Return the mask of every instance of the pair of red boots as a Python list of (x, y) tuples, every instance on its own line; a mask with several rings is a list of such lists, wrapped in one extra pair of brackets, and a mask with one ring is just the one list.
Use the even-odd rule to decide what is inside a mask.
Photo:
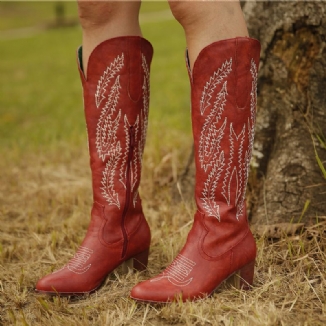
[[(201, 298), (211, 294), (222, 281), (235, 274), (239, 274), (238, 285), (243, 288), (249, 288), (253, 281), (256, 247), (254, 239), (248, 225), (245, 204), (245, 192), (253, 143), (256, 105), (257, 68), (259, 63), (260, 46), (258, 41), (248, 38), (234, 38), (213, 43), (202, 50), (195, 63), (192, 71), (188, 68), (191, 85), (192, 121), (195, 150), (196, 174), (195, 197), (197, 208), (193, 225), (184, 247), (171, 264), (160, 275), (137, 285), (131, 290), (131, 297), (137, 300), (152, 302), (168, 302), (181, 297), (183, 301)], [(86, 80), (81, 65), (81, 49), (79, 55), (80, 74), (83, 86), (86, 122), (87, 126), (94, 199), (90, 224), (84, 240), (73, 258), (61, 269), (40, 279), (35, 287), (39, 293), (74, 295), (92, 292), (98, 288), (109, 273), (125, 261), (133, 258), (133, 267), (140, 271), (146, 269), (150, 244), (150, 230), (143, 213), (138, 190), (141, 174), (141, 165), (147, 129), (149, 104), (149, 74), (153, 50), (151, 44), (141, 37), (121, 37), (104, 41), (90, 55)]]

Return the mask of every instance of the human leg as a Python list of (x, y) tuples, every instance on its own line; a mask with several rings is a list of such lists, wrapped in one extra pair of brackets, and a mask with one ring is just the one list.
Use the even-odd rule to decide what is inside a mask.
[(87, 64), (90, 55), (96, 47), (98, 45), (106, 40), (123, 36), (142, 36), (141, 30), (139, 24), (139, 13), (141, 2), (139, 1), (100, 1), (78, 0), (78, 11), (80, 23), (82, 30), (82, 37), (83, 51), (82, 55), (83, 59), (83, 65), (85, 76), (87, 73)]
[[(134, 268), (140, 270), (146, 268), (150, 241), (150, 231), (144, 216), (138, 190), (140, 181), (142, 156), (145, 143), (149, 103), (149, 73), (152, 56), (152, 45), (140, 36), (139, 28), (128, 27), (112, 28), (117, 25), (127, 23), (121, 17), (126, 14), (119, 11), (126, 9), (125, 3), (99, 2), (79, 2), (83, 35), (83, 47), (78, 50), (79, 71), (83, 86), (85, 114), (87, 128), (94, 202), (91, 214), (91, 221), (84, 240), (73, 258), (61, 269), (40, 279), (36, 286), (36, 290), (42, 293), (68, 295), (88, 293), (97, 289), (109, 273), (126, 260), (133, 259)], [(138, 10), (133, 10), (134, 16), (138, 17)], [(116, 16), (121, 18), (117, 23)]]
[(190, 67), (192, 69), (194, 62), (201, 50), (211, 43), (222, 40), (238, 37), (247, 37), (248, 33), (246, 25), (239, 1), (235, 0), (227, 0), (221, 1), (218, 0), (214, 1), (168, 1), (172, 12), (177, 21), (181, 24), (184, 30), (187, 44)]
[(196, 169), (195, 197), (197, 208), (192, 229), (182, 250), (169, 267), (157, 277), (139, 284), (131, 291), (131, 297), (137, 300), (155, 302), (168, 302), (176, 299), (193, 300), (210, 295), (220, 283), (236, 273), (240, 275), (238, 285), (244, 288), (249, 288), (253, 281), (253, 276), (256, 251), (255, 241), (248, 226), (245, 203), (245, 192), (253, 143), (256, 103), (257, 70), (259, 63), (260, 46), (258, 41), (246, 37), (247, 32), (246, 28), (228, 28), (222, 24), (232, 24), (232, 17), (242, 16), (236, 10), (238, 4), (226, 2), (181, 2), (169, 2), (173, 13), (184, 28), (188, 47), (188, 68), (191, 85), (192, 119)]

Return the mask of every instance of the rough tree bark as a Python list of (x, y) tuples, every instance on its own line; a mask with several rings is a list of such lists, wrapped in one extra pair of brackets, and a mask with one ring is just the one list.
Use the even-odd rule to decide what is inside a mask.
[[(324, 2), (253, 2), (249, 1), (243, 7), (251, 37), (259, 39), (262, 45), (260, 70), (258, 82), (258, 109), (253, 164), (249, 182), (249, 210), (252, 223), (271, 224), (301, 220), (306, 223), (326, 214), (326, 183), (321, 166), (317, 164), (316, 152), (320, 161), (326, 167), (326, 9)], [(195, 164), (188, 164), (179, 181), (179, 187), (185, 198), (191, 198)]]
[(244, 11), (247, 18), (250, 35), (261, 40), (262, 45), (260, 74), (258, 83), (259, 87), (255, 148), (256, 174), (258, 178), (257, 200), (252, 208), (252, 222), (268, 224), (300, 219), (305, 206), (310, 201), (309, 206), (302, 219), (303, 222), (311, 221), (317, 216), (326, 216), (326, 183), (316, 159), (316, 151), (322, 163), (326, 166), (326, 149), (318, 138), (325, 141), (326, 132), (326, 7), (324, 2), (301, 2), (270, 2), (246, 3)]

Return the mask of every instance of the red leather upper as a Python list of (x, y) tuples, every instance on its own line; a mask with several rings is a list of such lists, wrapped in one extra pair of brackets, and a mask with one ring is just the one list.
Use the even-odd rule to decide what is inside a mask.
[(151, 44), (143, 38), (135, 36), (128, 36), (107, 40), (96, 47), (90, 56), (87, 71), (87, 80), (79, 64), (79, 70), (83, 86), (85, 114), (87, 129), (94, 202), (91, 214), (91, 221), (86, 235), (80, 247), (72, 260), (60, 270), (41, 279), (36, 286), (36, 290), (50, 293), (54, 292), (65, 293), (82, 293), (91, 291), (98, 287), (105, 277), (109, 273), (125, 260), (148, 250), (150, 243), (150, 230), (144, 217), (138, 190), (141, 174), (141, 163), (145, 142), (148, 119), (149, 101), (149, 72), (153, 51)]
[(256, 105), (257, 72), (259, 63), (260, 45), (258, 41), (248, 38), (234, 38), (213, 43), (202, 50), (194, 64), (193, 72), (188, 68), (191, 85), (192, 122), (195, 152), (196, 175), (195, 190), (195, 197), (197, 208), (194, 223), (183, 248), (170, 266), (159, 275), (134, 287), (131, 293), (132, 298), (143, 301), (160, 302), (172, 301), (180, 296), (183, 301), (197, 299), (210, 294), (224, 280), (238, 270), (244, 269), (248, 278), (252, 277), (253, 265), (256, 255), (256, 245), (248, 225), (245, 204), (245, 192), (253, 143)]
[[(204, 223), (207, 233), (203, 238), (201, 248), (207, 259), (219, 256), (236, 244), (248, 229), (245, 208), (245, 193), (253, 142), (256, 105), (257, 72), (259, 63), (260, 43), (256, 40), (248, 38), (236, 38), (217, 42), (203, 49), (195, 62), (191, 77), (192, 117), (193, 133), (195, 150), (196, 176), (195, 197), (198, 211), (205, 215)], [(217, 243), (223, 243), (223, 249), (216, 250)]]

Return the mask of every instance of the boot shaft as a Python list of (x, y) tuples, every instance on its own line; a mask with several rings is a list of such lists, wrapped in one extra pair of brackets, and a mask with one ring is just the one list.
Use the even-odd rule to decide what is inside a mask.
[[(140, 208), (140, 200), (138, 196), (138, 189), (141, 173), (141, 163), (145, 142), (148, 119), (149, 101), (149, 74), (153, 51), (151, 44), (141, 37), (119, 37), (102, 42), (91, 54), (87, 69), (87, 80), (79, 63), (79, 69), (83, 86), (85, 111), (94, 197), (94, 202), (107, 206), (113, 211), (123, 211), (126, 205)], [(81, 58), (81, 48), (78, 56)]]
[[(132, 258), (136, 269), (141, 270), (146, 268), (151, 237), (149, 227), (142, 212), (138, 189), (141, 171), (141, 161), (145, 142), (149, 103), (149, 68), (152, 56), (152, 47), (147, 41), (139, 37), (121, 37), (103, 42), (93, 51), (90, 57), (86, 79), (79, 61), (79, 70), (83, 86), (85, 111), (92, 176), (94, 199), (90, 223), (85, 237), (74, 257), (63, 267), (39, 280), (36, 286), (37, 291), (54, 295), (79, 295), (95, 291), (112, 271), (125, 261)], [(78, 54), (81, 59), (81, 47)]]
[(256, 105), (257, 70), (259, 65), (260, 45), (258, 41), (248, 38), (235, 38), (216, 42), (203, 49), (195, 62), (193, 71), (190, 75), (192, 90), (192, 119), (195, 150), (196, 172), (196, 180), (195, 197), (199, 211), (208, 216), (215, 218), (220, 222), (223, 218), (229, 221), (229, 216), (235, 220), (246, 219), (245, 208), (245, 192), (253, 143)]

